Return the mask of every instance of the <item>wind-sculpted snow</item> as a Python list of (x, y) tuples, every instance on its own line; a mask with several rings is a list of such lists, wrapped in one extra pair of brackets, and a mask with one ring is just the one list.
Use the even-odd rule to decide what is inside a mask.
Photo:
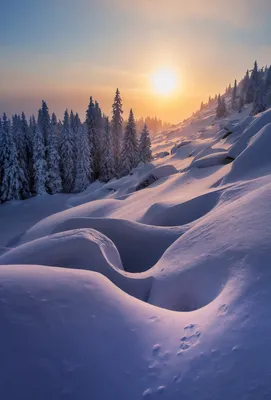
[[(82, 269), (101, 273), (126, 292), (145, 301), (148, 297), (151, 283), (151, 279), (147, 277), (143, 278), (130, 276), (124, 272), (122, 262), (118, 250), (109, 238), (96, 230), (81, 227), (81, 229), (71, 229), (35, 240), (17, 247), (0, 256), (0, 265), (8, 264), (12, 265), (20, 263), (25, 265), (30, 264), (44, 265), (60, 267), (68, 269)], [(170, 237), (165, 231), (164, 238), (164, 243), (162, 236), (160, 240), (160, 245), (166, 249), (166, 243), (170, 244), (181, 235), (176, 233)], [(141, 265), (135, 264), (134, 268), (142, 269)], [(80, 227), (80, 222), (75, 226)], [(146, 257), (148, 262), (151, 258)]]
[(235, 158), (246, 148), (249, 143), (250, 139), (256, 134), (266, 125), (270, 123), (271, 123), (271, 108), (263, 113), (255, 117), (245, 130), (243, 132), (238, 140), (231, 148), (229, 151), (228, 155), (233, 158)]
[(53, 231), (55, 226), (59, 224), (69, 218), (78, 217), (86, 217), (90, 216), (95, 217), (100, 217), (105, 214), (109, 214), (113, 210), (117, 209), (119, 204), (118, 200), (109, 199), (107, 200), (103, 200), (92, 202), (73, 208), (60, 212), (42, 220), (27, 231), (25, 235), (21, 238), (21, 243), (26, 242), (43, 237), (43, 236), (50, 235)]
[[(95, 182), (84, 193), (68, 198), (63, 195), (63, 208), (59, 203), (52, 205), (52, 215), (46, 218), (53, 196), (45, 196), (46, 208), (38, 221), (36, 209), (32, 228), (25, 232), (31, 224), (11, 219), (14, 212), (30, 213), (33, 200), (6, 205), (4, 222), (8, 227), (8, 247), (2, 230), (0, 240), (4, 253), (0, 257), (0, 272), (0, 399), (16, 400), (20, 398), (46, 400), (50, 399), (137, 400), (141, 399), (192, 400), (255, 400), (271, 398), (270, 380), (271, 282), (271, 223), (271, 137), (270, 110), (255, 117), (248, 116), (252, 108), (246, 105), (243, 111), (218, 120), (213, 109), (209, 108), (156, 137), (155, 146), (167, 151), (175, 145), (176, 153), (133, 170), (129, 176), (103, 184)], [(155, 168), (166, 171), (169, 164), (179, 172), (172, 175), (170, 171), (147, 189), (136, 191), (137, 184)], [(16, 244), (20, 237), (21, 245), (8, 249)], [(178, 147), (182, 139), (186, 144)]]
[(90, 229), (76, 229), (65, 232), (59, 233), (41, 238), (17, 247), (9, 251), (0, 257), (0, 264), (36, 264), (78, 269), (85, 269), (100, 272), (107, 276), (111, 269), (123, 270), (122, 263), (118, 252), (116, 248), (109, 238), (94, 230)]
[(215, 207), (218, 202), (220, 195), (220, 190), (216, 191), (210, 192), (192, 199), (186, 202), (179, 204), (171, 206), (166, 203), (157, 203), (152, 205), (149, 209), (144, 216), (142, 220), (143, 223), (158, 226), (180, 226), (188, 224), (202, 217), (209, 212)]
[(175, 167), (171, 165), (164, 165), (150, 170), (141, 180), (137, 185), (136, 187), (136, 191), (141, 190), (148, 187), (158, 180), (169, 176), (177, 173), (177, 171)]
[(121, 257), (124, 269), (129, 272), (134, 273), (144, 272), (154, 266), (161, 257), (164, 252), (174, 241), (178, 239), (185, 229), (176, 229), (155, 227), (124, 220), (105, 218), (74, 218), (64, 222), (55, 228), (55, 232), (62, 232), (82, 228), (92, 228), (102, 233), (112, 240), (119, 252)]
[(219, 165), (225, 165), (230, 162), (229, 161), (227, 152), (216, 152), (216, 153), (208, 155), (205, 156), (196, 160), (191, 164), (190, 168), (206, 168)]
[(271, 159), (270, 155), (271, 139), (271, 122), (265, 126), (256, 134), (251, 138), (249, 144), (245, 149), (237, 158), (232, 164), (232, 168), (229, 174), (224, 178), (223, 182), (226, 183), (235, 181), (255, 178), (263, 175), (271, 173)]

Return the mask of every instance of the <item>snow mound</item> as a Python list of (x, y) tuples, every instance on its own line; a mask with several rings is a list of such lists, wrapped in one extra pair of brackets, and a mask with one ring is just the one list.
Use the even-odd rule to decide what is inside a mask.
[(177, 229), (171, 229), (149, 226), (125, 220), (96, 218), (74, 218), (64, 222), (55, 228), (54, 232), (60, 232), (81, 228), (91, 228), (100, 232), (110, 238), (117, 248), (119, 252), (125, 271), (133, 273), (137, 273), (145, 271), (151, 268), (157, 262), (168, 247), (181, 236), (183, 230)]
[(247, 116), (247, 117), (237, 123), (232, 130), (227, 133), (229, 134), (226, 134), (226, 141), (224, 142), (231, 144), (235, 143), (242, 134), (254, 120), (254, 117), (250, 116)]
[(269, 174), (271, 173), (271, 159), (270, 155), (271, 139), (271, 122), (263, 128), (250, 140), (249, 144), (241, 154), (237, 158), (232, 164), (232, 168), (228, 175), (223, 179), (223, 184), (227, 183), (246, 179), (250, 179), (258, 177), (262, 175)]
[(204, 216), (212, 210), (217, 204), (219, 200), (220, 196), (220, 190), (217, 191), (209, 192), (200, 196), (198, 196), (186, 202), (180, 204), (174, 205), (170, 205), (167, 203), (156, 203), (151, 206), (147, 211), (143, 217), (141, 222), (151, 225), (158, 226), (180, 226), (188, 224)]
[[(0, 267), (1, 293), (1, 305), (0, 322), (1, 326), (0, 395), (2, 399), (27, 399), (54, 400), (62, 398), (77, 399), (139, 399), (148, 386), (145, 377), (149, 372), (147, 359), (142, 353), (143, 348), (145, 354), (163, 335), (156, 333), (157, 327), (151, 320), (154, 310), (124, 293), (100, 274), (90, 272), (38, 266), (9, 266)], [(160, 378), (158, 382), (160, 386), (164, 380)], [(144, 332), (150, 337), (143, 339)], [(140, 330), (135, 334), (135, 327)]]
[(177, 159), (182, 160), (189, 157), (195, 156), (206, 147), (206, 141), (204, 140), (195, 140), (193, 141), (187, 142), (186, 144), (180, 147), (176, 150), (175, 154), (173, 154), (173, 159)]
[(180, 148), (188, 145), (191, 144), (191, 141), (187, 141), (185, 140), (181, 142), (182, 143), (177, 144), (171, 149), (171, 153), (172, 155), (176, 153)]
[(174, 166), (172, 165), (162, 165), (164, 166), (157, 167), (151, 170), (148, 174), (143, 177), (136, 187), (136, 191), (138, 191), (147, 187), (151, 185), (155, 182), (160, 179), (174, 174), (178, 172)]
[(87, 203), (92, 201), (106, 199), (121, 199), (128, 194), (134, 191), (136, 186), (142, 177), (146, 175), (148, 171), (154, 169), (154, 167), (152, 163), (145, 164), (141, 163), (138, 167), (134, 168), (128, 176), (125, 176), (119, 179), (113, 179), (107, 183), (94, 182), (84, 193), (78, 194), (74, 196), (69, 199), (68, 204), (73, 207)]
[[(270, 213), (271, 187), (270, 183), (235, 198), (230, 188), (228, 195), (232, 195), (232, 201), (220, 204), (215, 211), (210, 213), (182, 236), (167, 250), (155, 267), (153, 273), (155, 277), (149, 298), (150, 303), (164, 308), (180, 311), (186, 311), (197, 310), (218, 299), (227, 292), (228, 301), (232, 302), (235, 296), (241, 298), (253, 296), (253, 291), (258, 292), (256, 281), (260, 279), (271, 279), (269, 272), (265, 273), (270, 263), (270, 248), (271, 228), (266, 225), (266, 218), (269, 219)], [(254, 287), (251, 292), (247, 290), (248, 285)], [(264, 303), (260, 303), (263, 310), (265, 307)], [(241, 299), (238, 307), (242, 307)], [(262, 296), (266, 294), (263, 289)]]
[(233, 158), (235, 159), (247, 146), (251, 138), (257, 133), (266, 125), (270, 123), (271, 123), (271, 109), (270, 109), (266, 111), (253, 118), (251, 123), (250, 124), (244, 131), (238, 140), (231, 148), (228, 153), (229, 157)]
[(212, 154), (199, 158), (191, 163), (190, 167), (188, 168), (206, 168), (215, 166), (220, 165), (225, 165), (231, 162), (232, 160), (228, 158), (228, 154), (225, 150), (220, 152), (216, 152)]
[(154, 156), (155, 159), (164, 158), (170, 155), (169, 152), (165, 151), (159, 153), (156, 153)]
[(123, 270), (122, 263), (118, 252), (112, 241), (102, 234), (92, 229), (77, 229), (67, 232), (59, 233), (29, 242), (9, 251), (0, 257), (0, 264), (35, 264), (53, 266), (77, 269), (83, 269), (100, 272), (106, 276), (111, 276), (114, 268), (116, 270)]
[(102, 217), (105, 215), (110, 215), (110, 213), (118, 209), (120, 201), (113, 199), (105, 199), (91, 202), (66, 210), (60, 212), (52, 215), (42, 220), (29, 229), (21, 239), (20, 243), (28, 242), (51, 234), (57, 225), (66, 220), (71, 218), (78, 217)]

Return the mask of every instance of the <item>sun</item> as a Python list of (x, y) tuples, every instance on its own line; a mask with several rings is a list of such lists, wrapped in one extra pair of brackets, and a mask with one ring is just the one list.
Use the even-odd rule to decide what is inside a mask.
[(162, 95), (168, 95), (172, 93), (176, 90), (177, 86), (177, 76), (174, 70), (169, 68), (159, 68), (161, 69), (155, 71), (151, 76), (151, 80), (152, 84), (153, 87), (156, 92)]

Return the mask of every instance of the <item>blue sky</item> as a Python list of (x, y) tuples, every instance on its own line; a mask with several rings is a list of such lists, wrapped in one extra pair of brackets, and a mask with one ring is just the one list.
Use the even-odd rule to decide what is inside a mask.
[[(223, 89), (228, 82), (241, 77), (257, 58), (261, 65), (271, 64), (271, 0), (241, 0), (237, 1), (203, 0), (166, 0), (138, 0), (132, 2), (128, 0), (49, 0), (10, 0), (3, 5), (0, 29), (0, 48), (1, 52), (0, 69), (0, 111), (11, 113), (25, 110), (28, 114), (35, 112), (43, 98), (47, 100), (51, 109), (56, 110), (60, 117), (66, 107), (73, 108), (83, 114), (90, 94), (97, 98), (105, 112), (109, 112), (116, 86), (120, 87), (127, 111), (132, 106), (137, 115), (155, 114), (174, 122), (190, 114), (200, 101)], [(181, 81), (179, 89), (172, 98), (162, 99), (149, 86), (149, 73), (161, 66), (170, 66), (177, 70)]]

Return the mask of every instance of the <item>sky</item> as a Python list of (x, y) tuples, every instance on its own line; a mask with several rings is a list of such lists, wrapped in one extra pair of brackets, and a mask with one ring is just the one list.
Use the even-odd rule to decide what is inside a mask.
[[(1, 10), (0, 37), (0, 112), (15, 113), (24, 110), (27, 115), (36, 114), (42, 99), (47, 101), (50, 111), (55, 111), (60, 120), (66, 108), (75, 110), (83, 117), (91, 95), (98, 100), (103, 111), (109, 116), (116, 88), (120, 88), (126, 116), (132, 106), (136, 117), (156, 115), (166, 121), (176, 123), (189, 115), (198, 108), (201, 101), (216, 93), (222, 92), (228, 83), (242, 78), (247, 68), (252, 68), (255, 58), (261, 66), (271, 64), (271, 0), (133, 0), (4, 0)], [(153, 88), (151, 77), (159, 68), (167, 68), (173, 71), (177, 79), (175, 90), (169, 95), (162, 95)]]

